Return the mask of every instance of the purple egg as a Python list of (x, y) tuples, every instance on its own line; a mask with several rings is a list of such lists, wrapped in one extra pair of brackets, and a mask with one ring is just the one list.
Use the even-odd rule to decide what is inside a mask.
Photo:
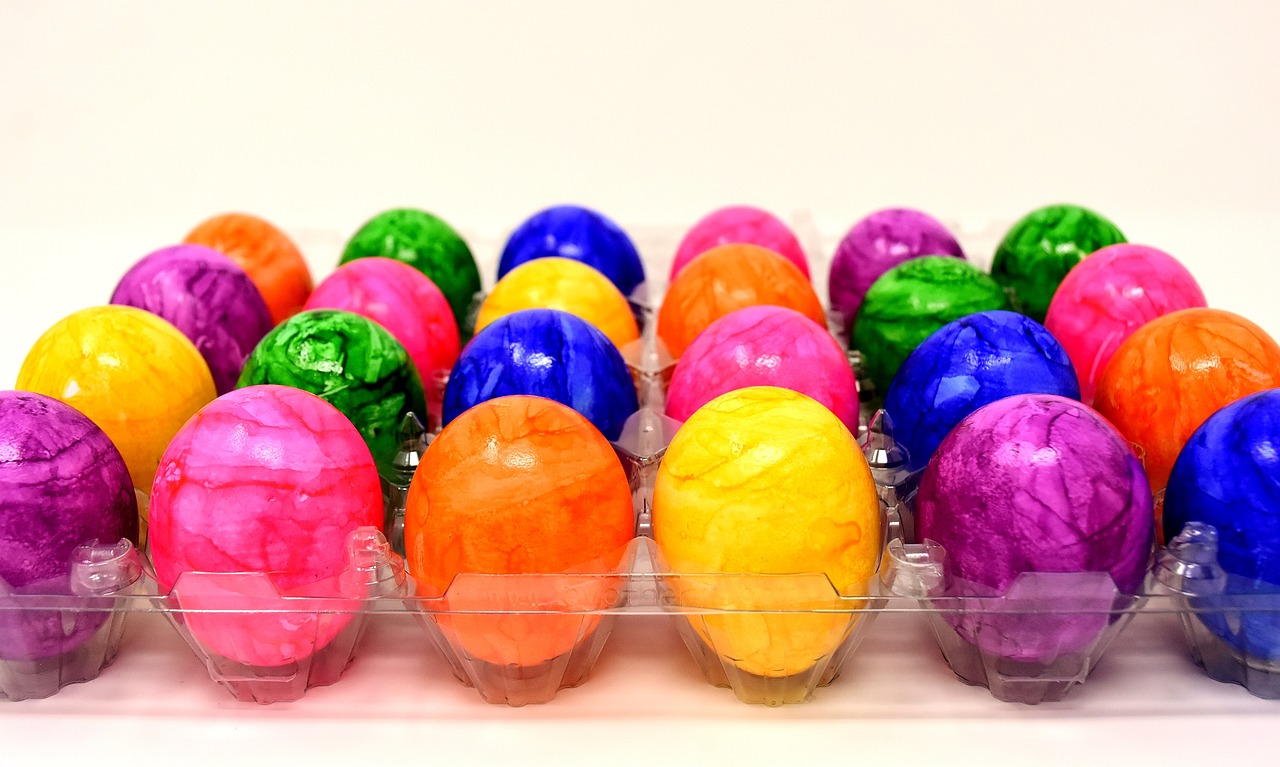
[(854, 225), (844, 237), (833, 256), (829, 274), (829, 295), (831, 308), (843, 315), (846, 331), (851, 326), (866, 293), (876, 279), (890, 269), (908, 260), (925, 255), (940, 255), (964, 258), (963, 250), (952, 234), (936, 219), (920, 211), (903, 208), (881, 210), (867, 216)]
[[(95, 540), (106, 545), (126, 538), (136, 545), (138, 534), (137, 498), (122, 456), (103, 431), (88, 418), (66, 404), (38, 393), (0, 391), (0, 607), (11, 594), (70, 594), (71, 557), (78, 546)], [(70, 651), (89, 638), (107, 616), (102, 612), (63, 613), (50, 610), (0, 610), (0, 658), (7, 660), (35, 660)]]
[[(1148, 567), (1155, 529), (1151, 493), (1141, 465), (1119, 433), (1096, 412), (1077, 401), (1054, 395), (1017, 395), (986, 405), (963, 419), (943, 441), (922, 476), (915, 518), (919, 537), (941, 544), (954, 596), (992, 596), (1007, 593), (1024, 573), (1092, 573), (1110, 576), (1100, 606), (1095, 598), (1089, 608), (1107, 610), (1113, 584), (1124, 595), (1138, 592)], [(987, 651), (1018, 660), (1038, 662), (1086, 647), (1106, 624), (1106, 615), (1002, 616), (977, 611), (948, 616), (962, 637)]]
[(223, 254), (201, 245), (185, 244), (160, 249), (143, 258), (125, 274), (112, 295), (111, 303), (143, 309), (171, 323), (195, 345), (209, 366), (219, 396), (234, 389), (246, 359), (257, 344), (272, 328), (271, 316), (263, 297), (243, 270)]

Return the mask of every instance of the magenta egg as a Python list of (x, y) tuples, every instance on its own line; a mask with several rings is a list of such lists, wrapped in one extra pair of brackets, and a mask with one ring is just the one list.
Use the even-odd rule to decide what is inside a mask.
[(667, 395), (666, 414), (683, 422), (706, 403), (727, 392), (753, 386), (774, 386), (803, 393), (827, 407), (855, 434), (858, 422), (858, 397), (854, 374), (845, 353), (826, 330), (801, 313), (785, 307), (761, 305), (737, 310), (715, 321), (699, 334), (680, 359), (673, 373)]
[(1206, 299), (1196, 280), (1185, 267), (1170, 255), (1152, 247), (1123, 243), (1102, 248), (1072, 268), (1054, 294), (1044, 324), (1064, 347), (1078, 375), (1083, 402), (1092, 403), (1099, 379), (1118, 347), (1141, 326), (1154, 319), (1178, 310), (1206, 306)]
[(678, 247), (671, 268), (670, 279), (674, 279), (687, 263), (708, 250), (726, 244), (750, 244), (763, 247), (781, 255), (799, 268), (807, 279), (810, 275), (806, 254), (794, 232), (781, 219), (765, 210), (750, 206), (729, 206), (711, 212), (698, 221), (685, 235)]
[[(986, 405), (962, 420), (943, 441), (922, 476), (916, 511), (917, 536), (939, 543), (945, 551), (946, 568), (956, 594), (968, 596), (1000, 596), (1026, 573), (1105, 573), (1121, 594), (1137, 593), (1148, 568), (1154, 533), (1152, 498), (1143, 469), (1120, 434), (1095, 411), (1076, 401), (1056, 395), (1015, 395)], [(963, 637), (996, 654), (1022, 661), (1040, 661), (1087, 646), (1100, 630), (1097, 616), (1052, 616), (1043, 620), (1018, 616), (997, 617), (980, 611), (947, 617)]]
[(335, 577), (346, 567), (346, 541), (352, 532), (363, 526), (382, 527), (383, 515), (379, 478), (371, 454), (359, 432), (336, 408), (314, 395), (296, 388), (268, 385), (237, 389), (202, 408), (175, 436), (161, 459), (151, 494), (150, 538), (152, 559), (161, 589), (172, 591), (182, 609), (283, 610), (282, 596), (334, 597), (329, 615), (282, 612), (187, 613), (190, 633), (211, 652), (252, 666), (278, 666), (303, 659), (329, 642), (350, 622), (351, 614), (343, 612)]

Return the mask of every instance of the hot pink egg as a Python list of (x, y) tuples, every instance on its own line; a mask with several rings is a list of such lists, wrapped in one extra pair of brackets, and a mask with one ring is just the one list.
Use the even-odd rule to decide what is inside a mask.
[(1137, 329), (1153, 319), (1182, 309), (1206, 306), (1206, 300), (1197, 282), (1186, 268), (1170, 255), (1152, 247), (1125, 243), (1102, 248), (1082, 261), (1071, 270), (1055, 292), (1046, 315), (1045, 326), (1064, 347), (1078, 375), (1082, 399), (1087, 405), (1093, 402), (1098, 380), (1118, 347)]
[(706, 403), (726, 392), (753, 386), (774, 386), (800, 392), (825, 405), (855, 434), (858, 418), (858, 398), (854, 374), (845, 354), (828, 331), (797, 311), (784, 307), (760, 305), (737, 310), (717, 320), (700, 333), (677, 363), (668, 391), (666, 414), (683, 422)]
[(687, 263), (708, 250), (721, 245), (739, 243), (758, 245), (780, 254), (796, 265), (806, 277), (810, 276), (806, 255), (795, 234), (781, 219), (766, 211), (750, 206), (731, 206), (719, 209), (703, 217), (686, 233), (677, 250), (671, 269), (670, 278), (674, 278)]
[[(151, 495), (151, 555), (161, 588), (172, 592), (183, 610), (291, 610), (282, 596), (341, 597), (337, 575), (346, 568), (346, 543), (350, 533), (363, 526), (381, 527), (383, 511), (378, 476), (372, 456), (358, 430), (335, 408), (309, 392), (282, 386), (253, 386), (229, 392), (200, 410), (178, 431), (160, 461)], [(331, 641), (351, 621), (351, 601), (322, 599), (333, 614), (274, 612), (185, 613), (186, 624), (194, 637), (212, 653), (252, 666), (279, 666), (305, 658)]]
[(342, 265), (315, 288), (303, 310), (324, 308), (346, 310), (373, 320), (381, 325), (404, 346), (419, 372), (434, 422), (439, 423), (443, 386), (436, 383), (453, 367), (459, 354), (460, 345), (457, 327), (450, 305), (440, 289), (420, 271), (404, 263), (388, 258), (363, 258)]

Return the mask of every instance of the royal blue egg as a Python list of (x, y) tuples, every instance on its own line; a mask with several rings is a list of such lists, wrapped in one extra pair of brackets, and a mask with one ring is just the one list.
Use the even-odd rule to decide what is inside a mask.
[(1176, 536), (1188, 522), (1196, 521), (1214, 526), (1218, 533), (1218, 563), (1227, 574), (1227, 597), (1200, 600), (1197, 607), (1210, 609), (1197, 615), (1214, 633), (1251, 656), (1280, 661), (1280, 605), (1280, 388), (1248, 396), (1217, 411), (1195, 431), (1175, 462), (1165, 493), (1163, 519), (1166, 540)]
[(565, 205), (548, 208), (535, 214), (520, 225), (507, 241), (500, 259), (497, 277), (501, 279), (507, 272), (524, 263), (539, 258), (552, 256), (567, 258), (585, 263), (605, 275), (627, 297), (646, 278), (639, 253), (629, 237), (618, 225), (600, 213), (580, 206)]
[(1080, 400), (1078, 379), (1064, 348), (1042, 325), (1022, 314), (1006, 311), (986, 311), (964, 317), (939, 328), (912, 352), (896, 374), (887, 393), (884, 406), (893, 430), (893, 438), (907, 451), (911, 470), (922, 470), (948, 433), (964, 418), (987, 404), (1017, 394), (1049, 394)]
[(616, 346), (595, 326), (567, 312), (549, 309), (527, 309), (500, 318), (479, 332), (462, 352), (450, 375), (443, 401), (443, 421), (445, 425), (472, 406), (505, 395), (533, 395), (555, 400), (580, 412), (610, 440), (617, 439), (627, 418), (639, 409), (637, 396), (629, 370)]

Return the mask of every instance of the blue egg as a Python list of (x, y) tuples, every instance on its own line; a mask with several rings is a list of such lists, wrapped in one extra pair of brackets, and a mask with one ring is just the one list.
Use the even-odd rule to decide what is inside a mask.
[(610, 219), (599, 213), (583, 207), (566, 205), (548, 208), (535, 214), (520, 225), (507, 241), (500, 259), (497, 277), (501, 279), (507, 272), (524, 263), (542, 257), (557, 256), (585, 263), (603, 274), (627, 297), (646, 278), (639, 253), (626, 233)]
[(1166, 540), (1176, 536), (1189, 521), (1212, 524), (1218, 531), (1218, 563), (1227, 574), (1226, 597), (1197, 600), (1197, 607), (1215, 611), (1197, 613), (1208, 629), (1250, 656), (1280, 661), (1280, 566), (1280, 390), (1268, 390), (1239, 400), (1215, 412), (1194, 432), (1174, 464), (1164, 498), (1163, 524)]
[(922, 470), (947, 434), (964, 418), (985, 405), (1015, 394), (1049, 394), (1080, 400), (1077, 375), (1063, 347), (1041, 324), (1020, 313), (996, 310), (973, 314), (949, 323), (932, 334), (912, 352), (896, 374), (886, 394), (884, 407), (891, 423), (893, 437), (907, 452), (911, 470)]
[(550, 309), (527, 309), (502, 317), (483, 329), (466, 345), (451, 373), (443, 398), (443, 421), (445, 425), (471, 407), (497, 397), (519, 394), (545, 397), (571, 407), (587, 418), (609, 440), (617, 439), (627, 418), (638, 410), (637, 395), (630, 372), (615, 345), (593, 325), (567, 312)]

